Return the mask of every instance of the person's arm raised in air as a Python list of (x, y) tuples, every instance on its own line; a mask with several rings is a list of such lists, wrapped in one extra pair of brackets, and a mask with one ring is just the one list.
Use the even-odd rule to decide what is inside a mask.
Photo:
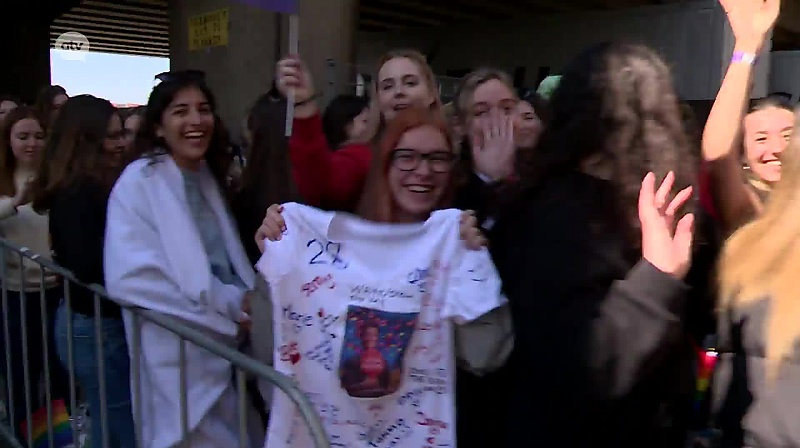
[(367, 144), (347, 144), (335, 152), (329, 147), (324, 134), (319, 108), (316, 103), (313, 82), (306, 65), (296, 56), (290, 56), (278, 62), (276, 72), (276, 85), (281, 94), (287, 97), (294, 95), (295, 102), (293, 130), (288, 142), (293, 175), (299, 193), (307, 204), (315, 206), (325, 203), (340, 203), (356, 204), (363, 190), (371, 159), (371, 151)]
[(739, 150), (742, 139), (742, 124), (749, 97), (750, 87), (754, 66), (754, 58), (760, 51), (770, 30), (776, 21), (780, 7), (780, 0), (719, 0), (726, 13), (736, 39), (732, 62), (729, 66), (708, 118), (702, 137), (702, 153), (707, 165), (714, 204), (725, 233), (730, 234), (760, 211), (762, 205), (754, 193), (747, 188), (743, 180)]

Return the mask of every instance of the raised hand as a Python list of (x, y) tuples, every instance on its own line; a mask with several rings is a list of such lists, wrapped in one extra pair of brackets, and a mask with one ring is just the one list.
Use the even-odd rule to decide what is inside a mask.
[(769, 30), (774, 26), (780, 11), (780, 0), (719, 0), (720, 4), (726, 13), (738, 45), (745, 45), (752, 48), (752, 51), (758, 51), (763, 43)]
[(654, 173), (648, 173), (643, 180), (641, 186), (638, 205), (638, 212), (641, 225), (643, 258), (660, 270), (682, 280), (689, 271), (691, 261), (694, 218), (692, 214), (687, 214), (677, 222), (674, 232), (672, 230), (676, 213), (690, 198), (692, 194), (692, 187), (688, 187), (678, 192), (671, 201), (667, 201), (673, 186), (675, 178), (674, 173), (670, 171), (656, 191), (655, 186), (655, 177)]
[(309, 71), (305, 63), (298, 56), (290, 56), (281, 60), (277, 63), (275, 76), (276, 82), (276, 86), (283, 96), (287, 98), (293, 93), (296, 103), (300, 103), (310, 100), (314, 93), (314, 88), (312, 79)]
[(479, 130), (472, 135), (472, 154), (475, 167), (477, 171), (495, 181), (504, 180), (511, 176), (514, 170), (514, 162), (516, 154), (516, 146), (514, 140), (514, 126), (512, 117), (506, 115), (494, 108), (488, 118), (481, 121)]

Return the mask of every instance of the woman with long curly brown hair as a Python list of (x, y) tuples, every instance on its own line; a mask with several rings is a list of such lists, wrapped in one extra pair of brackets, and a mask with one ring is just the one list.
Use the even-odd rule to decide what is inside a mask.
[[(693, 215), (687, 212), (695, 173), (691, 148), (684, 130), (669, 69), (661, 58), (645, 46), (607, 42), (584, 51), (566, 67), (551, 101), (552, 115), (535, 152), (528, 153), (510, 201), (492, 229), (490, 248), (511, 305), (515, 337), (512, 393), (505, 446), (516, 447), (531, 444), (572, 448), (591, 446), (638, 447), (676, 446), (661, 427), (660, 414), (675, 392), (673, 371), (683, 346), (683, 311), (687, 303), (687, 288), (683, 281), (690, 266)], [(654, 194), (655, 177), (665, 180)], [(673, 186), (681, 191), (672, 197)]]

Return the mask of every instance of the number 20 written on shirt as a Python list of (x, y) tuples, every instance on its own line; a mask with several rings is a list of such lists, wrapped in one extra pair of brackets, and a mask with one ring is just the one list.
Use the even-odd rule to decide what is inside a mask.
[(307, 248), (311, 249), (310, 253), (311, 257), (309, 260), (309, 265), (329, 265), (339, 269), (345, 269), (348, 267), (348, 263), (340, 258), (339, 256), (341, 249), (341, 243), (336, 243), (317, 239), (313, 239), (307, 242)]

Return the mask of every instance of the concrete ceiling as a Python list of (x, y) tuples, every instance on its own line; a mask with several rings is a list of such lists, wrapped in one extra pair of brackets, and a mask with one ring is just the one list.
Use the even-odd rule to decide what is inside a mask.
[(520, 17), (579, 11), (595, 10), (599, 11), (638, 6), (657, 3), (664, 3), (670, 0), (488, 0), (360, 0), (359, 20), (361, 31), (384, 31), (426, 26), (442, 26), (461, 22), (489, 20), (506, 20)]
[(76, 31), (85, 35), (90, 43), (90, 50), (111, 53), (164, 57), (169, 57), (169, 25), (168, 0), (82, 0), (79, 4), (55, 19), (51, 26), (51, 45), (54, 45), (56, 38), (64, 32)]
[[(359, 0), (359, 30), (374, 32), (434, 26), (445, 26), (449, 24), (487, 20), (503, 20), (528, 16), (591, 10), (597, 11), (663, 3), (676, 0), (432, 0)], [(93, 51), (165, 57), (169, 57), (169, 23), (168, 0), (82, 0), (79, 4), (57, 18), (51, 26), (51, 44), (61, 32), (78, 31), (87, 36)], [(793, 42), (793, 47), (797, 47), (800, 40), (800, 0), (783, 0), (783, 12), (775, 38), (776, 48), (783, 48)]]

